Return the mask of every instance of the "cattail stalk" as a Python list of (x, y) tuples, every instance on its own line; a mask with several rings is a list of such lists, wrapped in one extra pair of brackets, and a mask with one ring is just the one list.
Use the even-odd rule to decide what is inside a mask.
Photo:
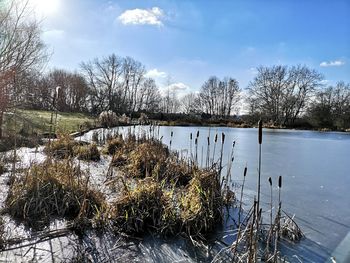
[(241, 190), (240, 203), (238, 217), (238, 223), (240, 226), (241, 222), (241, 216), (242, 206), (243, 194), (245, 182), (246, 177), (247, 173), (247, 165), (244, 169), (244, 176)]
[(214, 140), (214, 147), (213, 152), (212, 165), (214, 164), (215, 157), (216, 143), (217, 145), (218, 134), (216, 133)]
[(219, 174), (220, 176), (222, 169), (222, 165), (223, 151), (225, 139), (225, 135), (223, 132), (222, 135), (221, 146), (220, 159)]
[(195, 162), (198, 166), (198, 138), (199, 137), (195, 138)]
[(209, 135), (207, 138), (207, 150), (206, 163), (206, 167), (208, 167), (209, 169), (210, 163), (210, 132)]
[(229, 181), (229, 177), (231, 181), (231, 171), (234, 159), (234, 153), (235, 141), (233, 141), (231, 153), (229, 157), (228, 158), (227, 166), (228, 166), (227, 170), (226, 179), (226, 183), (227, 185)]
[(170, 146), (170, 152), (171, 150), (172, 145), (173, 131), (171, 131), (171, 135)]
[(190, 133), (190, 157), (193, 162), (193, 160), (192, 145), (192, 133)]
[(259, 211), (260, 201), (260, 197), (261, 179), (261, 155), (262, 137), (262, 122), (260, 119), (258, 125), (259, 126), (258, 131), (258, 135), (259, 149), (259, 153), (258, 176), (258, 195), (257, 200), (258, 204), (257, 205)]
[(273, 190), (272, 183), (272, 179), (270, 176), (268, 179), (270, 186), (270, 224), (272, 228), (272, 217), (273, 201)]
[(282, 176), (279, 176), (278, 182), (279, 194), (278, 201), (279, 199), (279, 205), (277, 215), (277, 228), (275, 236), (275, 240), (274, 255), (274, 261), (277, 262), (278, 243), (280, 228), (281, 209), (281, 196), (282, 180)]

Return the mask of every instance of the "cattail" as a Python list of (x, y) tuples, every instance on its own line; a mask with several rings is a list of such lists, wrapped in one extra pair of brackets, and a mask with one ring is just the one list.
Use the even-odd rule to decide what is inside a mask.
[(173, 131), (171, 131), (171, 137), (173, 137)]
[(272, 186), (272, 178), (270, 176), (268, 179), (270, 186)]
[(247, 172), (247, 166), (245, 166), (244, 171), (244, 176), (242, 185), (241, 190), (240, 203), (238, 217), (238, 223), (240, 227), (241, 219), (242, 203), (243, 198), (243, 194), (245, 182), (245, 180)]
[(237, 142), (233, 141), (232, 149), (233, 148), (235, 147), (235, 143)]
[(217, 132), (215, 136), (214, 142), (217, 143), (218, 136)]
[(279, 188), (283, 187), (282, 186), (282, 176), (279, 176), (278, 185)]
[(224, 144), (225, 138), (225, 134), (223, 132), (222, 134), (222, 144)]
[(198, 143), (198, 138), (195, 138), (195, 145), (199, 144)]
[(199, 136), (199, 131), (198, 129), (196, 137), (198, 138)]
[(190, 133), (190, 140), (192, 140), (192, 133)]
[(262, 120), (259, 120), (258, 124), (259, 128), (259, 137), (258, 135), (259, 144), (262, 144)]

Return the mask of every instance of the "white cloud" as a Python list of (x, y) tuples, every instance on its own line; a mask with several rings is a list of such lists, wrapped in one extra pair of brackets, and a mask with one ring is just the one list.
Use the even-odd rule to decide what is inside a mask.
[(188, 88), (190, 87), (185, 84), (181, 82), (177, 82), (179, 83), (174, 83), (170, 85), (167, 87), (165, 88), (169, 88), (171, 92), (172, 91), (177, 92), (177, 91), (182, 92), (186, 91), (191, 88)]
[(345, 64), (345, 62), (340, 60), (336, 60), (334, 61), (325, 61), (320, 63), (320, 66), (323, 67), (330, 67), (337, 66), (341, 66)]
[(164, 14), (163, 10), (158, 7), (154, 7), (150, 9), (137, 9), (127, 10), (122, 13), (118, 18), (124, 25), (130, 25), (128, 24), (135, 25), (147, 25), (145, 24), (151, 25), (162, 26), (163, 24), (161, 20), (164, 16)]
[(179, 97), (183, 97), (181, 96), (188, 94), (190, 91), (190, 87), (187, 85), (181, 82), (176, 82), (178, 83), (169, 84), (171, 85), (160, 88), (160, 91), (162, 95), (166, 95), (169, 91), (171, 94), (174, 93)]
[(159, 70), (155, 68), (156, 69), (152, 69), (148, 71), (145, 75), (146, 77), (153, 78), (165, 78), (167, 75), (167, 73), (162, 71), (159, 71)]

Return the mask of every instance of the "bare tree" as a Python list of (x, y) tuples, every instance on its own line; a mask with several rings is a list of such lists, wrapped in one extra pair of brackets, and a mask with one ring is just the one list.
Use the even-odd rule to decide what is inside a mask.
[(343, 82), (339, 82), (334, 86), (330, 86), (317, 92), (315, 98), (312, 102), (308, 110), (308, 116), (312, 123), (314, 125), (321, 128), (325, 128), (326, 127), (331, 128), (346, 129), (350, 127), (350, 85)]
[(113, 54), (109, 56), (102, 59), (95, 59), (86, 63), (82, 63), (81, 67), (89, 86), (90, 90), (90, 101), (91, 107), (93, 112), (100, 112), (106, 110), (116, 110), (119, 106), (121, 94), (120, 85), (120, 79), (123, 72), (123, 62), (121, 58)]
[(129, 57), (121, 58), (113, 54), (105, 58), (100, 59), (96, 58), (95, 60), (81, 64), (82, 71), (88, 83), (90, 90), (90, 102), (93, 112), (99, 112), (105, 110), (110, 110), (121, 113), (124, 112), (134, 112), (137, 108), (138, 92), (144, 80), (145, 70), (144, 66), (139, 62)]
[(240, 91), (238, 83), (235, 79), (231, 78), (224, 78), (221, 82), (221, 80), (214, 76), (209, 78), (202, 86), (200, 93), (200, 97), (202, 106), (205, 113), (216, 116), (222, 117), (226, 117), (231, 115), (234, 108), (237, 105), (240, 98)]
[(186, 114), (197, 113), (201, 112), (200, 99), (198, 94), (194, 93), (190, 93), (183, 96), (180, 101), (181, 103), (181, 107), (182, 111)]
[[(6, 2), (0, 11), (0, 75), (7, 80), (6, 83), (6, 92), (2, 92), (0, 96), (5, 96), (0, 100), (4, 101), (7, 100), (7, 103), (2, 105), (0, 115), (0, 127), (2, 124), (2, 116), (9, 106), (14, 103), (19, 91), (18, 88), (18, 84), (21, 80), (21, 79), (28, 71), (40, 69), (41, 67), (48, 57), (45, 46), (41, 39), (41, 32), (39, 24), (36, 20), (29, 15), (31, 11), (28, 4), (28, 1), (20, 1), (15, 0)], [(11, 80), (3, 76), (7, 76), (11, 74)]]
[[(65, 70), (58, 70), (56, 69), (51, 72), (42, 78), (41, 83), (41, 87), (38, 91), (46, 97), (53, 98), (56, 91), (55, 87), (60, 86), (58, 99), (56, 103), (56, 106), (59, 111), (72, 111), (79, 112), (84, 111), (87, 107), (88, 87), (84, 77), (77, 73), (72, 73)], [(42, 96), (38, 94), (39, 97)]]
[(302, 115), (317, 87), (321, 86), (322, 75), (304, 66), (300, 66), (288, 68), (287, 66), (278, 66), (266, 67), (259, 67), (257, 76), (254, 79), (249, 85), (249, 97), (248, 101), (253, 114), (257, 114), (271, 121), (275, 124), (282, 125), (293, 124), (298, 116)]
[(140, 89), (137, 96), (137, 111), (157, 112), (160, 108), (160, 104), (161, 98), (158, 87), (157, 87), (155, 82), (154, 79), (148, 78), (143, 81)]

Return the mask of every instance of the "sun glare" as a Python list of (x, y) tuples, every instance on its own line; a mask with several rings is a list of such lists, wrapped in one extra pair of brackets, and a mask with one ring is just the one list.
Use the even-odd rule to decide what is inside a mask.
[(58, 9), (60, 4), (60, 0), (32, 0), (30, 1), (33, 7), (38, 14), (38, 15), (42, 15), (46, 16), (51, 15), (57, 12)]

